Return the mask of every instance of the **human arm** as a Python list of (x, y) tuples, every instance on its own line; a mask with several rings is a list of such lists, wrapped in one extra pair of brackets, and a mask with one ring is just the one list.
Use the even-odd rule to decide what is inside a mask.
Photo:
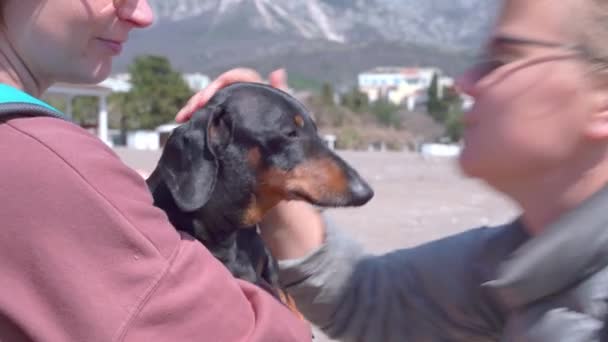
[[(487, 297), (481, 285), (483, 281), (478, 266), (487, 260), (478, 259), (485, 242), (497, 229), (481, 228), (409, 249), (404, 249), (378, 256), (367, 254), (364, 249), (344, 232), (334, 227), (330, 221), (320, 216), (320, 226), (312, 213), (308, 219), (303, 217), (308, 210), (299, 205), (283, 205), (270, 215), (262, 232), (269, 228), (271, 244), (274, 251), (289, 251), (283, 254), (294, 258), (280, 260), (280, 278), (306, 318), (326, 332), (329, 336), (344, 341), (426, 341), (455, 340), (493, 341), (500, 330), (498, 314), (493, 300)], [(298, 241), (302, 241), (301, 247), (297, 247)]]

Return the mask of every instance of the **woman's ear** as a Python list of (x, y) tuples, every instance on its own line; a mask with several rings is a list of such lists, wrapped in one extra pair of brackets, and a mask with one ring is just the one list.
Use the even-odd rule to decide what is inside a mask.
[(586, 123), (585, 133), (587, 137), (593, 140), (608, 140), (608, 85), (605, 81), (604, 84), (598, 84), (599, 87), (592, 91), (591, 98), (591, 110)]
[(588, 125), (587, 131), (587, 136), (595, 140), (601, 140), (608, 139), (608, 111), (606, 109), (605, 114), (596, 116), (592, 120)]

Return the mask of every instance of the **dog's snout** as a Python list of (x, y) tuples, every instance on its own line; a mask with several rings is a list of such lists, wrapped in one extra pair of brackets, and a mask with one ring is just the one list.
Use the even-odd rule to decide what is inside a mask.
[[(318, 206), (329, 207), (360, 206), (365, 204), (374, 196), (374, 192), (368, 183), (352, 168), (336, 155), (330, 153), (323, 157), (312, 159), (292, 170), (285, 173), (285, 180), (284, 187), (286, 191), (287, 199), (302, 199)], [(277, 177), (269, 177), (269, 179), (273, 179)]]
[(355, 206), (361, 206), (367, 203), (374, 196), (374, 192), (367, 182), (364, 181), (360, 176), (352, 173), (349, 177), (349, 189), (350, 195), (349, 204)]

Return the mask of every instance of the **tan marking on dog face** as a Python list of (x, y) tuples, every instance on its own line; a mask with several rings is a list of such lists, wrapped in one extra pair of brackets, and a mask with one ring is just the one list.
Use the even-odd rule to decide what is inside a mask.
[(258, 168), (261, 162), (261, 153), (259, 148), (257, 147), (253, 147), (255, 148), (252, 148), (248, 151), (247, 156), (248, 162), (251, 167), (251, 168), (256, 169)]
[(328, 158), (322, 158), (309, 161), (297, 167), (289, 173), (286, 184), (286, 191), (294, 191), (306, 194), (311, 198), (318, 201), (322, 201), (330, 198), (341, 197), (348, 193), (348, 180), (344, 171), (332, 160)]
[(271, 168), (262, 172), (258, 178), (258, 188), (254, 190), (250, 203), (245, 212), (243, 220), (245, 224), (250, 225), (259, 223), (267, 212), (281, 201), (290, 198), (289, 192), (304, 194), (314, 201), (323, 202), (332, 202), (332, 199), (344, 197), (348, 194), (348, 181), (345, 172), (332, 159), (324, 158), (306, 162), (290, 171), (286, 171), (276, 168)]
[(266, 213), (282, 200), (285, 199), (285, 195), (265, 186), (261, 186), (252, 196), (248, 206), (245, 210), (243, 217), (243, 224), (249, 226), (257, 224), (261, 221)]
[(256, 224), (260, 221), (256, 221), (259, 219), (261, 220), (261, 214), (259, 213), (259, 209), (257, 205), (257, 197), (253, 193), (247, 208), (245, 209), (242, 220), (242, 224), (247, 226)]
[(295, 115), (294, 117), (294, 121), (297, 126), (301, 128), (304, 127), (304, 118), (300, 115)]

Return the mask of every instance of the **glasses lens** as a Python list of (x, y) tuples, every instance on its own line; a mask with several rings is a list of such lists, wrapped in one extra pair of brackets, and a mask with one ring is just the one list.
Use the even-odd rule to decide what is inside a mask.
[(498, 60), (484, 60), (477, 63), (469, 69), (469, 74), (472, 82), (477, 82), (484, 78), (490, 74), (495, 70), (504, 65), (504, 63)]

